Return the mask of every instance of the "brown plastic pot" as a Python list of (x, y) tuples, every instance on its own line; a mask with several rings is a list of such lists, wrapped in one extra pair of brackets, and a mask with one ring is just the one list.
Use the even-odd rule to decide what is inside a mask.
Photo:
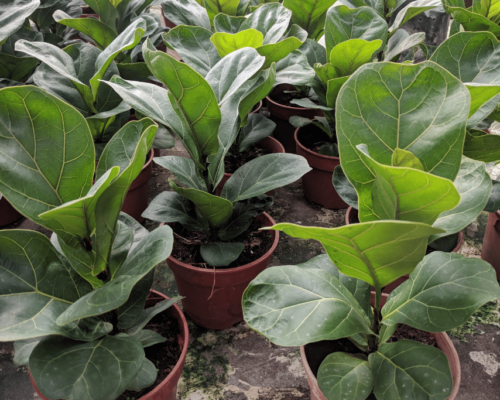
[[(383, 293), (390, 293), (396, 288), (403, 283), (409, 279), (409, 274), (399, 278), (385, 287), (384, 286)], [(354, 209), (353, 207), (349, 207), (346, 213), (345, 217), (345, 221), (346, 225), (351, 225), (349, 224), (355, 223), (353, 218), (356, 218), (358, 214), (358, 210)], [(463, 231), (460, 231), (458, 237), (457, 243), (455, 247), (451, 252), (458, 253), (462, 246), (464, 242), (464, 236)]]
[(11, 224), (20, 219), (24, 216), (18, 212), (6, 199), (4, 196), (0, 196), (0, 227), (5, 226)]
[[(181, 376), (185, 361), (189, 342), (189, 333), (186, 318), (178, 306), (175, 304), (163, 312), (165, 312), (168, 316), (175, 318), (178, 322), (180, 330), (180, 335), (178, 335), (178, 342), (181, 349), (181, 355), (173, 369), (165, 379), (149, 393), (139, 398), (138, 400), (176, 400), (177, 390), (177, 384)], [(151, 307), (161, 301), (169, 299), (168, 297), (161, 293), (154, 290), (151, 290), (146, 303), (146, 307)], [(30, 372), (30, 380), (38, 396), (43, 400), (50, 400), (42, 395), (35, 383)]]
[(323, 155), (312, 151), (305, 147), (302, 143), (304, 136), (310, 134), (308, 129), (319, 129), (312, 125), (301, 128), (297, 128), (294, 135), (294, 139), (296, 144), (296, 153), (304, 157), (313, 170), (302, 176), (303, 189), (304, 195), (308, 201), (319, 204), (328, 209), (340, 209), (348, 207), (348, 206), (337, 193), (332, 183), (333, 173), (336, 166), (340, 165), (340, 158)]
[[(320, 354), (322, 353), (319, 346), (312, 344), (313, 345), (300, 346), (300, 352), (302, 361), (310, 388), (311, 400), (327, 400), (325, 396), (322, 393), (318, 385), (316, 376), (309, 363), (311, 361), (316, 367), (316, 371), (322, 361), (328, 354)], [(444, 332), (442, 333), (433, 333), (437, 343), (437, 347), (444, 352), (448, 359), (453, 380), (452, 392), (451, 393), (447, 400), (454, 400), (458, 394), (461, 378), (461, 371), (460, 360), (452, 342), (447, 334)], [(384, 293), (380, 303), (384, 305), (388, 295)], [(372, 291), (372, 304), (373, 306), (375, 293)]]
[[(244, 291), (252, 280), (268, 266), (271, 257), (279, 242), (279, 231), (270, 231), (272, 238), (272, 245), (268, 252), (256, 261), (239, 267), (224, 269), (209, 268), (205, 269), (180, 262), (171, 256), (166, 261), (173, 272), (180, 295), (184, 297), (182, 301), (184, 311), (196, 324), (209, 329), (226, 329), (243, 320), (242, 297)], [(262, 221), (264, 226), (271, 226), (276, 223), (266, 212), (255, 218)]]
[(270, 119), (274, 121), (277, 125), (273, 133), (273, 137), (277, 139), (284, 147), (287, 153), (296, 153), (296, 147), (294, 137), (295, 128), (289, 122), (290, 117), (295, 116), (311, 119), (317, 116), (323, 116), (323, 112), (320, 110), (316, 110), (308, 108), (286, 106), (272, 100), (270, 96), (277, 95), (286, 91), (294, 90), (293, 85), (283, 84), (275, 87), (269, 96), (266, 97), (267, 108), (271, 115)]
[[(271, 137), (266, 137), (259, 142), (259, 145), (265, 149), (272, 151), (272, 153), (285, 153), (284, 149), (280, 142), (275, 139)], [(228, 179), (234, 174), (230, 173), (224, 173), (223, 178), (217, 186), (216, 191), (217, 196), (220, 196), (223, 188)], [(272, 191), (265, 194), (272, 195)]]
[(495, 270), (497, 276), (497, 280), (500, 280), (500, 211), (493, 213), (489, 213), (489, 216), (484, 238), (483, 243), (481, 254), (481, 258), (491, 264)]

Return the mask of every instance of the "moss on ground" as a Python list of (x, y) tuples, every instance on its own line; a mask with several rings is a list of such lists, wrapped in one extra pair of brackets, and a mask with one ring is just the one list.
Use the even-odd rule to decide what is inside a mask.
[(485, 334), (478, 326), (481, 325), (485, 326), (492, 325), (500, 328), (500, 298), (495, 301), (487, 303), (474, 313), (468, 321), (459, 327), (447, 332), (452, 336), (463, 342), (467, 342), (467, 335)]

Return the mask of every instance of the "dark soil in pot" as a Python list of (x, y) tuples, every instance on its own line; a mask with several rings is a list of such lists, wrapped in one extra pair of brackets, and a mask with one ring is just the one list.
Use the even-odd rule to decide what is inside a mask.
[(312, 151), (319, 154), (319, 150), (322, 145), (331, 141), (328, 135), (318, 127), (314, 125), (308, 125), (300, 130), (300, 133), (297, 137), (299, 141), (303, 146)]
[(258, 157), (273, 153), (270, 149), (265, 148), (259, 144), (253, 146), (243, 152), (238, 152), (238, 147), (235, 143), (230, 149), (228, 154), (225, 159), (225, 173), (234, 173), (240, 167)]
[(160, 313), (151, 320), (144, 328), (155, 332), (168, 339), (167, 341), (145, 348), (146, 357), (155, 365), (158, 370), (157, 379), (153, 385), (139, 392), (131, 391), (126, 391), (116, 400), (121, 400), (138, 399), (152, 391), (167, 377), (175, 366), (181, 355), (182, 350), (179, 345), (178, 338), (181, 333), (178, 321), (165, 313)]
[[(203, 268), (213, 269), (213, 267), (207, 265), (201, 256), (199, 250), (200, 244), (208, 242), (209, 238), (202, 232), (195, 232), (184, 229), (179, 223), (173, 223), (169, 224), (174, 231), (175, 237), (173, 249), (171, 255), (174, 258), (184, 263)], [(237, 267), (248, 264), (258, 259), (268, 252), (272, 245), (272, 239), (271, 234), (267, 231), (258, 230), (264, 226), (261, 221), (255, 219), (248, 230), (236, 238), (231, 240), (231, 242), (244, 242), (245, 248), (238, 259), (226, 267), (219, 267), (217, 270)]]
[[(315, 377), (317, 377), (317, 373), (320, 366), (324, 359), (330, 354), (336, 352), (343, 352), (351, 354), (358, 354), (362, 353), (368, 356), (368, 353), (364, 353), (351, 342), (347, 339), (339, 339), (341, 340), (329, 341), (322, 341), (305, 345), (305, 352), (309, 366)], [(407, 339), (417, 341), (437, 348), (437, 343), (433, 334), (410, 327), (406, 325), (399, 325), (395, 332), (388, 341), (389, 344), (400, 340)], [(367, 400), (377, 400), (373, 393), (368, 396)]]
[(292, 100), (296, 99), (300, 99), (304, 98), (304, 93), (294, 92), (292, 88), (292, 90), (288, 90), (285, 92), (276, 93), (269, 96), (275, 102), (288, 107), (293, 107), (304, 108), (299, 105), (291, 103)]

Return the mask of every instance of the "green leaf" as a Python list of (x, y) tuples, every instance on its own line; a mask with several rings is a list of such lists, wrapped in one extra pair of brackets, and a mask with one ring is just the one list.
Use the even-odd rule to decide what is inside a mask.
[(57, 319), (57, 325), (63, 326), (76, 320), (82, 318), (104, 314), (121, 306), (126, 303), (135, 285), (159, 263), (165, 260), (170, 254), (173, 242), (173, 236), (171, 228), (167, 226), (161, 226), (153, 231), (140, 242), (130, 253), (124, 263), (115, 275), (114, 279), (97, 289), (80, 298), (63, 313)]
[(144, 348), (152, 346), (159, 343), (165, 342), (167, 339), (159, 334), (153, 331), (145, 329), (144, 329), (140, 331), (135, 335), (134, 336), (138, 338), (141, 342)]
[(339, 165), (335, 167), (332, 182), (334, 187), (337, 193), (342, 199), (342, 200), (355, 209), (358, 209), (358, 196), (356, 191), (354, 187), (348, 180), (343, 171), (342, 167)]
[(350, 75), (363, 65), (371, 61), (376, 50), (380, 48), (382, 41), (378, 39), (370, 42), (360, 39), (351, 39), (340, 43), (333, 48), (329, 56), (330, 63), (341, 72), (342, 76), (346, 76)]
[(120, 76), (124, 79), (130, 79), (138, 81), (147, 81), (151, 74), (148, 67), (147, 67), (146, 63), (142, 62), (128, 63), (123, 62), (116, 64), (118, 68), (119, 72), (119, 76)]
[(239, 30), (241, 31), (249, 29), (254, 29), (260, 32), (264, 35), (263, 45), (277, 43), (282, 37), (288, 28), (292, 13), (291, 11), (284, 7), (279, 3), (267, 3), (260, 6), (257, 10), (250, 14), (248, 18), (241, 25)]
[(426, 11), (442, 6), (441, 0), (417, 0), (407, 5), (407, 6), (397, 13), (396, 17), (389, 30), (390, 35), (405, 23), (414, 17)]
[(197, 144), (200, 154), (209, 155), (217, 152), (219, 144), (217, 135), (221, 121), (221, 114), (215, 94), (207, 81), (193, 69), (185, 64), (162, 52), (150, 49), (147, 41), (142, 49), (145, 60), (153, 74), (169, 88), (168, 94), (171, 102), (175, 102), (174, 109), (180, 118), (185, 120), (191, 131), (191, 137)]
[(379, 335), (379, 346), (386, 343), (392, 336), (396, 330), (398, 326), (397, 324), (393, 325), (381, 325)]
[(156, 157), (154, 160), (155, 163), (169, 170), (177, 180), (190, 188), (197, 189), (204, 191), (207, 191), (207, 187), (199, 171), (193, 161), (185, 157), (173, 156), (165, 156), (163, 157)]
[(295, 266), (280, 266), (266, 269), (255, 278), (244, 292), (242, 304), (246, 322), (253, 329), (265, 336), (273, 343), (285, 346), (296, 346), (323, 340), (333, 340), (362, 332), (370, 333), (370, 322), (367, 316), (351, 293), (332, 275), (320, 269), (306, 269)]
[(337, 99), (339, 94), (342, 87), (348, 79), (347, 75), (346, 77), (342, 77), (329, 80), (327, 83), (327, 88), (326, 97), (327, 105), (331, 107), (335, 107), (336, 105)]
[(476, 258), (468, 258), (456, 253), (434, 252), (426, 256), (410, 275), (409, 279), (393, 291), (382, 310), (383, 324), (390, 325), (402, 323), (424, 331), (435, 332), (447, 331), (465, 323), (474, 312), (488, 301), (492, 301), (500, 296), (500, 289), (495, 277), (495, 270), (486, 262)]
[(325, 47), (315, 41), (310, 39), (306, 39), (306, 40), (303, 44), (299, 49), (303, 54), (305, 54), (311, 67), (318, 63), (321, 64), (325, 64), (327, 61)]
[(317, 379), (319, 387), (323, 395), (329, 400), (341, 399), (346, 400), (365, 400), (372, 390), (373, 386), (373, 375), (368, 361), (355, 355), (341, 352), (330, 353), (319, 366)]
[(99, 20), (105, 24), (113, 29), (116, 29), (115, 25), (118, 17), (117, 11), (113, 4), (110, 0), (85, 0), (85, 3), (95, 11), (99, 16)]
[(144, 165), (158, 126), (151, 120), (146, 118), (139, 121), (131, 121), (118, 131), (108, 143), (101, 155), (96, 171), (96, 179), (98, 179), (112, 166), (120, 166), (120, 173), (98, 200), (95, 210), (96, 226), (95, 244), (96, 258), (92, 275), (97, 276), (108, 267), (111, 247), (119, 214), (130, 186), (140, 173)]
[(162, 4), (163, 12), (167, 19), (178, 26), (183, 25), (196, 26), (211, 30), (211, 24), (206, 9), (194, 0), (170, 0), (167, 5), (166, 3)]
[(32, 352), (39, 342), (46, 337), (38, 337), (33, 339), (19, 340), (14, 342), (14, 356), (13, 361), (16, 366), (21, 366), (28, 365), (29, 361), (29, 356), (30, 358)]
[(209, 222), (212, 227), (216, 228), (222, 226), (231, 216), (233, 207), (232, 203), (224, 198), (216, 196), (201, 190), (196, 189), (184, 188), (177, 186), (173, 181), (169, 180), (170, 187), (179, 194), (193, 202), (196, 207)]
[(271, 120), (260, 114), (249, 114), (248, 117), (248, 124), (240, 130), (238, 137), (238, 151), (243, 152), (250, 148), (251, 146), (255, 145), (265, 138), (272, 134), (276, 127), (276, 123)]
[(309, 84), (311, 80), (313, 80), (315, 76), (315, 70), (309, 65), (307, 57), (299, 50), (295, 50), (286, 57), (278, 62), (276, 65), (276, 75), (275, 86), (282, 84), (289, 84), (297, 86)]
[(489, 134), (483, 131), (473, 130), (475, 131), (467, 131), (465, 141), (463, 155), (472, 159), (484, 162), (495, 162), (500, 160), (500, 136), (493, 134)]
[(351, 39), (362, 39), (367, 41), (382, 40), (381, 48), (385, 48), (385, 43), (387, 39), (388, 26), (384, 19), (373, 9), (368, 7), (363, 7), (351, 9), (344, 5), (337, 7), (332, 7), (328, 10), (325, 27), (325, 34), (326, 52), (329, 55), (334, 47), (341, 43)]
[(126, 303), (119, 307), (116, 312), (118, 320), (117, 327), (122, 331), (131, 328), (136, 323), (144, 309), (145, 304), (151, 288), (153, 285), (154, 275), (154, 271), (151, 271), (145, 276), (134, 286)]
[(53, 16), (55, 21), (63, 25), (77, 30), (92, 38), (97, 46), (102, 50), (109, 46), (117, 37), (115, 30), (114, 30), (104, 23), (98, 20), (91, 18), (73, 18), (61, 10), (57, 10)]
[(440, 237), (452, 234), (458, 232), (466, 227), (473, 222), (486, 205), (491, 192), (491, 180), (485, 169), (485, 164), (481, 162), (475, 161), (464, 157), (462, 161), (461, 168), (457, 177), (454, 182), (460, 196), (460, 203), (454, 208), (441, 214), (432, 226), (444, 230), (445, 232), (431, 236), (429, 243)]
[(472, 11), (475, 13), (480, 14), (486, 17), (488, 16), (489, 9), (491, 5), (491, 0), (473, 0), (473, 2)]
[(247, 18), (243, 16), (240, 17), (236, 16), (232, 16), (220, 13), (215, 16), (214, 21), (214, 28), (215, 32), (235, 33), (239, 32), (241, 25)]
[(369, 143), (370, 156), (380, 164), (391, 165), (393, 153), (397, 148), (412, 152), (420, 161), (425, 171), (453, 181), (459, 172), (465, 133), (465, 127), (470, 104), (470, 97), (467, 88), (448, 72), (433, 62), (425, 62), (414, 65), (381, 62), (365, 65), (354, 73), (341, 89), (337, 100), (336, 129), (342, 165), (347, 177), (359, 193), (373, 177), (356, 151), (356, 145)]
[(0, 16), (0, 46), (13, 34), (21, 28), (27, 18), (40, 6), (40, 0), (31, 0), (33, 1), (19, 2), (10, 5)]
[(138, 392), (153, 385), (157, 378), (158, 371), (154, 364), (149, 360), (145, 358), (141, 369), (136, 377), (132, 381), (127, 388), (127, 390), (137, 391)]
[[(272, 63), (277, 62), (285, 58), (292, 52), (300, 48), (304, 42), (306, 38), (304, 31), (300, 32), (291, 34), (291, 36), (286, 38), (282, 40), (277, 43), (264, 45), (257, 48), (258, 53), (266, 58), (266, 62), (262, 68), (266, 69), (270, 67)], [(293, 24), (292, 29), (297, 26)]]
[(425, 169), (419, 159), (412, 153), (408, 151), (398, 148), (397, 147), (393, 153), (391, 164), (396, 167), (403, 167), (416, 169), (422, 171)]
[(274, 64), (268, 69), (260, 72), (252, 79), (246, 81), (240, 88), (238, 92), (244, 93), (241, 98), (238, 106), (240, 119), (244, 120), (258, 102), (264, 99), (271, 90), (274, 84), (276, 77), (276, 68)]
[(246, 47), (257, 48), (262, 46), (264, 37), (262, 33), (254, 29), (247, 29), (234, 34), (217, 32), (218, 33), (213, 34), (210, 40), (216, 48), (220, 57), (224, 57), (229, 54), (239, 49)]
[(471, 96), (471, 103), (468, 122), (467, 120), (467, 127), (472, 128), (478, 125), (483, 120), (487, 118), (494, 110), (500, 99), (500, 81), (498, 85), (490, 84), (468, 83), (466, 84)]
[(212, 243), (205, 243), (200, 246), (200, 254), (205, 262), (210, 266), (219, 267), (223, 267), (227, 266), (239, 258), (240, 254), (244, 250), (245, 246), (243, 243), (235, 242), (214, 242)]
[(304, 108), (316, 109), (326, 111), (333, 111), (333, 108), (324, 106), (319, 104), (317, 104), (308, 98), (304, 98), (300, 99), (293, 99), (289, 102), (292, 104), (298, 105)]
[(51, 398), (69, 398), (77, 400), (105, 400), (118, 397), (128, 386), (138, 374), (145, 359), (144, 351), (138, 339), (125, 335), (117, 335), (115, 336), (107, 336), (103, 339), (85, 343), (54, 337), (50, 337), (39, 344), (34, 350), (30, 359), (30, 371), (38, 388), (44, 396)]
[[(0, 89), (0, 107), (5, 111), (0, 117), (0, 146), (2, 150), (0, 157), (0, 191), (20, 212), (35, 222), (56, 232), (63, 240), (75, 243), (79, 238), (61, 228), (59, 224), (48, 223), (39, 217), (40, 214), (83, 196), (91, 188), (95, 165), (94, 161), (95, 157), (92, 137), (83, 117), (73, 108), (60, 100), (40, 89), (32, 86), (23, 86)], [(12, 163), (15, 159), (15, 169)]]
[(139, 318), (133, 326), (127, 332), (127, 334), (132, 335), (137, 335), (149, 322), (153, 317), (169, 308), (177, 302), (183, 297), (178, 296), (171, 299), (168, 299), (155, 304), (155, 306), (144, 309), (141, 314)]
[(411, 35), (403, 29), (398, 29), (390, 38), (384, 51), (384, 61), (393, 61), (397, 62), (404, 51), (411, 49), (419, 45), (424, 42), (425, 38), (425, 32), (418, 32)]
[(428, 237), (440, 230), (425, 224), (403, 221), (377, 221), (362, 223), (336, 228), (307, 227), (285, 223), (275, 225), (269, 229), (282, 231), (290, 236), (303, 239), (314, 239), (321, 242), (330, 258), (343, 274), (362, 280), (377, 288), (381, 288), (413, 270), (424, 255), (426, 250)]
[(91, 85), (94, 100), (96, 99), (100, 84), (109, 66), (118, 55), (122, 52), (134, 48), (141, 40), (146, 30), (146, 22), (141, 18), (139, 18), (130, 25), (110, 44), (105, 49), (99, 56), (96, 61), (95, 68), (96, 72), (90, 80), (90, 87)]
[(369, 361), (374, 378), (374, 395), (380, 399), (388, 399), (415, 398), (431, 398), (435, 400), (445, 400), (451, 395), (453, 381), (447, 357), (441, 350), (421, 343), (409, 340), (401, 340), (395, 343), (385, 344), (375, 353), (370, 354)]
[(28, 79), (38, 63), (38, 59), (31, 57), (18, 57), (4, 53), (0, 53), (0, 77), (10, 79), (16, 81), (22, 81)]
[(196, 138), (191, 135), (187, 126), (184, 126), (171, 104), (166, 90), (154, 84), (139, 82), (126, 81), (116, 76), (109, 82), (103, 82), (111, 87), (131, 106), (136, 110), (163, 125), (170, 127), (185, 147), (198, 167), (203, 168), (199, 161), (200, 155), (197, 144)]
[(487, 31), (492, 33), (498, 38), (500, 38), (500, 26), (496, 23), (491, 21), (487, 18), (481, 15), (465, 9), (458, 7), (445, 7), (446, 11), (452, 16), (454, 21), (461, 24), (465, 31)]
[(320, 38), (323, 32), (325, 24), (326, 14), (329, 8), (334, 4), (336, 0), (319, 1), (313, 0), (284, 0), (283, 6), (291, 10), (292, 12), (292, 22), (298, 25), (307, 31), (309, 38), (317, 40)]
[(226, 199), (233, 203), (260, 195), (272, 190), (289, 184), (294, 182), (311, 170), (305, 158), (297, 155), (282, 153), (274, 153), (261, 156), (245, 164), (236, 171), (227, 181), (222, 190), (221, 197)]
[(83, 321), (78, 321), (65, 327), (58, 326), (55, 321), (57, 317), (72, 305), (76, 301), (91, 290), (90, 285), (73, 272), (71, 268), (62, 261), (47, 237), (35, 231), (11, 230), (0, 231), (0, 245), (2, 249), (0, 260), (1, 267), (0, 272), (0, 316), (2, 323), (0, 330), (0, 340), (5, 341), (21, 340), (49, 335), (61, 335), (78, 340), (93, 340), (112, 331), (111, 324), (91, 319)]
[(492, 180), (492, 190), (490, 196), (486, 205), (484, 209), (484, 211), (492, 213), (498, 211), (500, 208), (500, 181), (496, 180)]
[(216, 0), (204, 0), (204, 4), (210, 19), (213, 20), (216, 14), (222, 13), (228, 15), (234, 16), (238, 15), (237, 10), (238, 12), (238, 6), (241, 0), (230, 0), (226, 1)]
[(324, 84), (327, 84), (328, 81), (337, 78), (341, 76), (341, 71), (336, 68), (332, 64), (328, 63), (324, 65), (318, 63), (313, 65), (313, 67), (317, 75)]
[(216, 48), (211, 40), (213, 33), (205, 28), (193, 26), (181, 26), (176, 27), (163, 35), (164, 41), (176, 51), (185, 63), (191, 67), (197, 72), (204, 77), (221, 59)]
[(372, 172), (372, 182), (366, 182), (358, 193), (359, 199), (359, 219), (363, 222), (380, 219), (394, 219), (425, 223), (431, 226), (442, 213), (456, 207), (461, 199), (452, 181), (431, 174), (423, 171), (411, 168), (386, 166), (377, 162), (371, 158), (365, 145), (358, 145), (357, 149), (361, 160)]

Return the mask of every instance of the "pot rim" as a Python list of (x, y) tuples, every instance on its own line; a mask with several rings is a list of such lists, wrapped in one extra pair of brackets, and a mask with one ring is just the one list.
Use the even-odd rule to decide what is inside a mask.
[[(271, 234), (275, 234), (272, 245), (268, 251), (256, 260), (244, 265), (232, 268), (223, 269), (223, 270), (215, 268), (211, 269), (206, 269), (198, 267), (193, 266), (180, 261), (176, 259), (170, 255), (167, 260), (170, 260), (174, 262), (179, 266), (185, 269), (201, 274), (208, 274), (212, 276), (217, 275), (230, 275), (239, 272), (245, 271), (251, 269), (258, 263), (263, 259), (269, 257), (273, 254), (277, 247), (279, 242), (279, 231), (272, 230)], [(266, 212), (263, 212), (261, 215), (268, 220), (271, 224), (270, 226), (276, 225), (276, 223), (272, 217)]]
[[(452, 390), (447, 400), (454, 400), (459, 392), (461, 379), (461, 365), (459, 356), (453, 343), (446, 332), (437, 332), (431, 334), (435, 335), (439, 335), (442, 343), (444, 343), (448, 348), (450, 353), (450, 357), (445, 353), (449, 363), (453, 381)], [(309, 377), (313, 377), (317, 388), (320, 389), (317, 383), (317, 379), (314, 375), (309, 365), (305, 351), (305, 345), (301, 345), (300, 350), (301, 360), (305, 370), (307, 380), (309, 381)], [(451, 364), (453, 362), (455, 363), (457, 376), (453, 378), (453, 372)], [(385, 293), (381, 293), (383, 297), (388, 298), (389, 294)], [(373, 297), (376, 293), (371, 290), (371, 296)], [(438, 343), (438, 348), (442, 351), (444, 351)], [(325, 396), (320, 392), (323, 397)], [(311, 387), (311, 393), (313, 388)]]
[(263, 106), (263, 102), (261, 99), (257, 105), (258, 105), (256, 109), (250, 112), (249, 114), (256, 114), (260, 111)]
[[(330, 160), (340, 161), (340, 157), (329, 156), (320, 154), (312, 151), (304, 146), (300, 142), (298, 138), (298, 133), (301, 128), (296, 128), (296, 129), (294, 133), (294, 138), (296, 143), (300, 148), (303, 151), (312, 157), (316, 157), (320, 159), (326, 160)], [(314, 119), (311, 121), (315, 121)]]
[[(278, 103), (271, 99), (271, 98), (268, 94), (266, 97), (266, 100), (274, 105), (274, 106), (279, 107), (293, 111), (302, 110), (313, 110), (312, 108), (300, 107), (294, 107), (288, 106)], [(287, 85), (286, 82), (285, 84), (281, 84), (276, 86), (276, 88), (280, 86), (281, 85)]]

